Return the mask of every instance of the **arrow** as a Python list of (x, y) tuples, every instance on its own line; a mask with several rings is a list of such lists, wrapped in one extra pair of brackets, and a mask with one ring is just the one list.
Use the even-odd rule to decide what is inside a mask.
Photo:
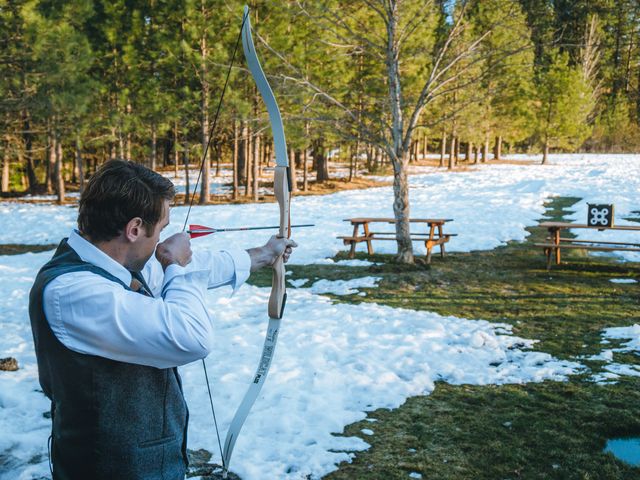
[[(195, 238), (211, 234), (220, 232), (239, 231), (258, 230), (271, 229), (277, 229), (281, 227), (277, 226), (270, 226), (248, 227), (226, 228), (216, 228), (199, 225), (191, 224), (189, 226), (189, 230), (187, 230), (191, 238)], [(312, 224), (301, 224), (299, 225), (291, 225), (291, 228), (295, 228), (312, 227), (316, 225)]]

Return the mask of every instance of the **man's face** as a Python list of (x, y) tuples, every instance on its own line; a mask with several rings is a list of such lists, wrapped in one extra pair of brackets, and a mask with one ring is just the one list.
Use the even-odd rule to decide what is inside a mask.
[(165, 199), (163, 209), (163, 216), (156, 225), (154, 225), (150, 236), (145, 233), (145, 234), (139, 237), (135, 243), (135, 256), (131, 270), (136, 271), (141, 271), (144, 267), (144, 266), (154, 253), (156, 246), (159, 242), (160, 235), (163, 229), (169, 224), (170, 218), (170, 201)]

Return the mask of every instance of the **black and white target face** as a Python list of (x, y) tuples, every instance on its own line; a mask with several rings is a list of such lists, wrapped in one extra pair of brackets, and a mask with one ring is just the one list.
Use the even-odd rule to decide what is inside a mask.
[(607, 225), (607, 215), (609, 215), (609, 208), (604, 208), (600, 210), (596, 208), (591, 208), (591, 225)]
[(606, 226), (610, 224), (610, 210), (608, 206), (596, 207), (598, 206), (592, 206), (590, 209), (589, 221), (590, 225), (595, 226)]

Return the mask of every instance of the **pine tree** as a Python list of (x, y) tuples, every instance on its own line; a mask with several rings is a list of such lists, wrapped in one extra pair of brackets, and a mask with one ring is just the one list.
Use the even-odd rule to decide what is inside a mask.
[(594, 106), (591, 89), (582, 74), (582, 70), (578, 66), (570, 67), (567, 53), (558, 53), (553, 56), (549, 68), (540, 75), (538, 92), (537, 125), (538, 135), (543, 146), (543, 164), (547, 163), (549, 148), (575, 149), (581, 145), (591, 132), (591, 126), (586, 122)]
[(88, 41), (76, 19), (91, 15), (91, 4), (84, 0), (75, 0), (66, 4), (62, 9), (41, 12), (34, 10), (30, 13), (33, 30), (33, 43), (34, 67), (40, 74), (38, 97), (40, 112), (48, 125), (49, 145), (51, 164), (55, 166), (54, 174), (55, 186), (59, 204), (63, 202), (65, 197), (64, 160), (64, 145), (75, 144), (79, 131), (77, 126), (85, 121), (93, 96), (93, 86), (89, 73), (93, 57)]

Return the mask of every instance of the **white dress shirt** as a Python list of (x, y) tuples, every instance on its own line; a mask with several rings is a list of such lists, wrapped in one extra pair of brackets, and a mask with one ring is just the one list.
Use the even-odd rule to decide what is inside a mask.
[[(43, 295), (44, 313), (54, 334), (67, 348), (80, 353), (94, 355), (124, 362), (164, 368), (182, 365), (206, 357), (213, 347), (213, 322), (206, 309), (204, 297), (207, 289), (230, 284), (235, 291), (249, 277), (251, 262), (248, 253), (242, 249), (216, 252), (194, 251), (191, 263), (186, 268), (173, 263), (164, 272), (154, 254), (141, 272), (154, 297), (127, 290), (121, 285), (92, 272), (74, 272), (60, 275), (46, 286)], [(100, 267), (129, 286), (133, 277), (127, 269), (85, 239), (75, 229), (69, 237), (68, 244), (84, 261)]]

